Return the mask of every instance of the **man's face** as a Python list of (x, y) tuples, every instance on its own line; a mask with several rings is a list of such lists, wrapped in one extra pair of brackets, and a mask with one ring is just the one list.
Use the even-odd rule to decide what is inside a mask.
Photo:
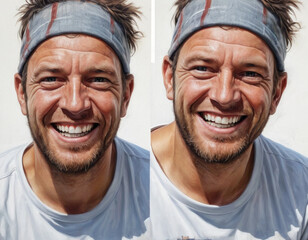
[(165, 83), (167, 90), (167, 97), (174, 100), (174, 108), (177, 125), (186, 143), (197, 158), (207, 162), (224, 163), (232, 161), (242, 154), (260, 134), (264, 127), (270, 114), (274, 114), (286, 82), (286, 77), (277, 85), (277, 89), (273, 91), (274, 59), (273, 54), (264, 42), (255, 35), (247, 31), (236, 28), (224, 29), (220, 27), (214, 27), (201, 30), (188, 39), (184, 44), (180, 52), (175, 72), (171, 75), (171, 66), (165, 62)]
[[(36, 144), (46, 160), (62, 172), (71, 173), (83, 172), (90, 168), (101, 159), (105, 152), (112, 142), (116, 134), (121, 117), (125, 115), (133, 85), (133, 79), (128, 80), (125, 90), (122, 89), (121, 65), (117, 56), (111, 48), (102, 41), (92, 37), (83, 35), (73, 36), (59, 36), (50, 39), (41, 44), (31, 57), (28, 64), (26, 88), (27, 101), (20, 101), (23, 113), (27, 115), (31, 132)], [(19, 88), (18, 95), (23, 94)], [(20, 100), (25, 96), (19, 96)]]

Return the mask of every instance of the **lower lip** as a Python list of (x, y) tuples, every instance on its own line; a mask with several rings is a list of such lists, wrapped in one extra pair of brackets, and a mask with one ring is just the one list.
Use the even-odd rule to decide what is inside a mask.
[(94, 138), (97, 133), (98, 135), (99, 127), (98, 125), (97, 127), (87, 134), (87, 135), (79, 137), (68, 137), (64, 136), (51, 126), (52, 130), (53, 131), (51, 131), (55, 138), (60, 140), (61, 142), (68, 143), (72, 143), (76, 144), (81, 143), (88, 142), (93, 138)]
[(239, 123), (231, 127), (225, 128), (220, 128), (213, 126), (208, 123), (199, 115), (197, 115), (198, 119), (201, 123), (204, 126), (209, 130), (212, 132), (214, 132), (216, 134), (231, 134), (235, 132), (245, 124), (247, 118), (244, 119)]

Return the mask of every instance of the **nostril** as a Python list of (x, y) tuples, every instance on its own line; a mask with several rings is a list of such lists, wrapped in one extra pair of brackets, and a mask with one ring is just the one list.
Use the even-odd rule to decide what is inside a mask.
[(62, 112), (69, 118), (74, 120), (89, 119), (93, 116), (93, 112), (92, 112), (91, 108), (86, 108), (88, 109), (83, 109), (79, 111), (74, 111), (67, 109), (62, 109)]
[(218, 101), (211, 99), (211, 102), (213, 106), (220, 110), (224, 112), (230, 112), (228, 113), (237, 112), (241, 112), (243, 109), (243, 101), (241, 101), (241, 99), (235, 101), (225, 102)]

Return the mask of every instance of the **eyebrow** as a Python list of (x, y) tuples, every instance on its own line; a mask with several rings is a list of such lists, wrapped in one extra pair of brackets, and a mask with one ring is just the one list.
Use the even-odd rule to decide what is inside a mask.
[(94, 67), (91, 67), (84, 72), (88, 74), (91, 73), (105, 73), (109, 75), (113, 75), (112, 76), (116, 75), (114, 68), (106, 66), (102, 66), (98, 67), (92, 66)]
[(34, 78), (36, 78), (43, 72), (58, 73), (63, 73), (64, 71), (63, 69), (56, 67), (52, 67), (44, 65), (41, 66), (35, 70), (34, 75), (33, 74)]
[[(34, 76), (34, 79), (38, 78), (40, 74), (44, 73), (42, 72), (55, 73), (53, 74), (61, 73), (65, 73), (65, 70), (61, 68), (57, 67), (53, 67), (48, 64), (49, 65), (45, 65), (45, 64), (36, 69), (33, 76)], [(98, 67), (92, 66), (94, 67), (91, 67), (85, 71), (86, 74), (97, 73), (103, 73), (107, 74), (111, 76), (115, 76), (116, 75), (115, 71), (112, 67), (104, 66)]]
[(185, 61), (186, 63), (190, 63), (196, 61), (201, 61), (212, 64), (217, 64), (218, 62), (219, 61), (211, 57), (207, 57), (206, 54), (202, 54), (198, 53), (199, 54), (195, 54), (191, 56), (188, 56)]
[(269, 66), (266, 64), (262, 63), (259, 61), (253, 62), (255, 61), (250, 61), (244, 62), (246, 61), (240, 61), (239, 64), (239, 66), (247, 68), (255, 68), (259, 69), (263, 71), (268, 75), (269, 75), (270, 71)]

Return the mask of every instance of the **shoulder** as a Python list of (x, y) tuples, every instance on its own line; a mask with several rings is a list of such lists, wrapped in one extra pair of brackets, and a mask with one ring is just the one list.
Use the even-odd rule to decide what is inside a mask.
[(17, 167), (16, 163), (17, 161), (15, 160), (21, 157), (27, 145), (21, 145), (6, 151), (0, 154), (0, 180), (4, 179), (8, 177), (14, 172), (15, 172)]
[(129, 195), (130, 199), (135, 197), (137, 192), (140, 196), (136, 202), (141, 201), (145, 203), (140, 203), (140, 206), (145, 206), (149, 196), (150, 162), (150, 152), (134, 144), (128, 142), (117, 137), (115, 141), (117, 149), (117, 167), (116, 171), (119, 173), (118, 182), (120, 178), (125, 179), (125, 184), (122, 185), (126, 188), (124, 189), (129, 189), (130, 194)]
[(286, 164), (290, 164), (295, 166), (299, 166), (307, 170), (308, 172), (308, 158), (295, 151), (288, 148), (265, 137), (261, 135), (258, 139), (259, 142), (262, 147), (264, 152), (267, 156), (271, 156), (276, 159)]
[(285, 183), (289, 184), (290, 183), (295, 184), (303, 190), (303, 187), (307, 192), (308, 186), (308, 158), (280, 144), (268, 139), (263, 136), (261, 136), (255, 141), (259, 142), (257, 144), (262, 150), (262, 155), (264, 162), (265, 171), (268, 177), (271, 175), (270, 179), (271, 178), (275, 178), (278, 183), (282, 185)]
[(119, 138), (116, 138), (115, 140), (117, 148), (117, 166), (118, 170), (121, 174), (127, 181), (131, 183), (130, 186), (134, 189), (138, 189), (139, 193), (143, 188), (144, 196), (145, 198), (148, 193), (149, 178), (150, 160), (150, 152), (140, 147)]
[(142, 148), (132, 143), (126, 141), (117, 137), (116, 140), (115, 138), (117, 148), (120, 148), (117, 150), (121, 150), (127, 157), (134, 159), (142, 159), (146, 161), (149, 161), (150, 155), (149, 151)]
[(308, 158), (280, 144), (268, 139), (261, 135), (256, 141), (256, 151), (259, 151), (259, 155), (261, 159), (256, 159), (263, 161), (261, 184), (259, 190), (262, 191), (255, 195), (258, 197), (262, 196), (263, 201), (268, 205), (268, 211), (272, 211), (277, 218), (286, 221), (297, 221), (298, 225), (306, 226), (308, 219), (304, 220), (301, 218), (307, 214), (308, 206)]

